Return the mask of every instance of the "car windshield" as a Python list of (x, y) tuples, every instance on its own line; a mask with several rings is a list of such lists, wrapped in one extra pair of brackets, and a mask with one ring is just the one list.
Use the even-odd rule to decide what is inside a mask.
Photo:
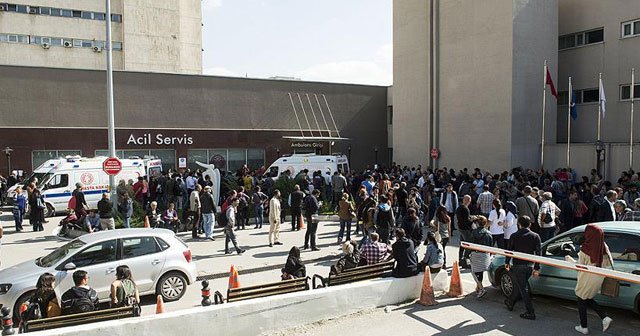
[(82, 241), (78, 239), (72, 241), (53, 251), (46, 256), (36, 259), (36, 265), (44, 268), (51, 267), (57, 263), (61, 260), (84, 246), (86, 244)]
[(24, 188), (22, 189), (26, 189), (29, 184), (33, 179), (33, 178), (37, 178), (38, 181), (37, 186), (39, 189), (43, 186), (45, 182), (47, 182), (53, 174), (52, 173), (36, 172), (35, 172), (24, 181)]

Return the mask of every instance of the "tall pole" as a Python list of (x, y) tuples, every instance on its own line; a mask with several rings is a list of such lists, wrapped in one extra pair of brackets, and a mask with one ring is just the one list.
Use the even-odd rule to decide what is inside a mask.
[(602, 81), (602, 73), (599, 73), (599, 97), (598, 111), (597, 130), (597, 141), (601, 141), (601, 125), (602, 113), (601, 109), (602, 105), (602, 99), (601, 101), (602, 94), (600, 91), (601, 86), (600, 85)]
[[(112, 57), (111, 21), (111, 0), (105, 0), (106, 12), (106, 38), (105, 49), (106, 53), (107, 83), (107, 97), (108, 119), (108, 143), (109, 155), (112, 159), (116, 157), (115, 142), (115, 132), (114, 109), (113, 80)], [(116, 204), (117, 200), (115, 176), (109, 174), (109, 191), (113, 202)]]
[(570, 166), (570, 147), (571, 125), (571, 120), (572, 98), (572, 79), (573, 78), (569, 77), (568, 95), (568, 99), (569, 105), (568, 103), (567, 120), (567, 168), (571, 167)]
[(546, 103), (546, 84), (547, 64), (547, 60), (544, 61), (543, 80), (543, 88), (542, 119), (541, 152), (541, 158), (540, 165), (542, 169), (544, 166), (544, 156), (545, 134), (545, 125)]
[(631, 101), (630, 124), (630, 138), (629, 161), (629, 169), (631, 170), (633, 167), (633, 143), (634, 137), (633, 139), (634, 121), (634, 96), (635, 92), (634, 88), (635, 84), (635, 68), (632, 68), (632, 76), (630, 92), (631, 97)]

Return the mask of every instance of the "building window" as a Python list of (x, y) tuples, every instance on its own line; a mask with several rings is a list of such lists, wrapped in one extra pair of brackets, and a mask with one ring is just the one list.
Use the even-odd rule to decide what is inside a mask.
[(82, 47), (82, 45), (83, 41), (81, 40), (74, 39), (73, 42), (73, 46), (76, 47)]
[(590, 89), (586, 90), (582, 90), (582, 103), (600, 102), (599, 101), (599, 90), (597, 89)]
[[(620, 100), (630, 100), (631, 98), (631, 87), (630, 83), (625, 85), (621, 85), (620, 88)], [(640, 99), (640, 84), (635, 84), (634, 87), (634, 99)]]
[(51, 15), (51, 8), (47, 7), (40, 7), (39, 10), (40, 15)]
[(17, 5), (16, 8), (16, 12), (21, 13), (28, 13), (28, 9), (26, 5)]
[(604, 40), (604, 28), (599, 28), (593, 30), (576, 33), (565, 35), (559, 37), (559, 50), (568, 49), (603, 42)]
[[(575, 101), (572, 103), (578, 104), (595, 103), (599, 103), (599, 89), (595, 88), (589, 89), (574, 90), (575, 96)], [(558, 94), (558, 106), (564, 106), (568, 105), (569, 96), (567, 91), (559, 91)]]
[(63, 158), (67, 156), (74, 156), (81, 155), (81, 150), (33, 150), (32, 153), (32, 169), (36, 170), (35, 169), (50, 159)]
[[(106, 13), (104, 13), (85, 11), (70, 9), (57, 8), (32, 6), (17, 4), (6, 4), (6, 10), (11, 12), (24, 13), (24, 14), (32, 12), (31, 14), (48, 15), (53, 16), (73, 18), (78, 18), (92, 20), (105, 20)], [(112, 14), (110, 19), (114, 22), (122, 22), (122, 14)]]
[[(91, 48), (95, 46), (104, 48), (105, 42), (101, 41), (85, 40), (66, 38), (48, 37), (11, 34), (0, 34), (0, 43), (15, 43), (39, 45), (47, 43), (50, 46), (64, 46), (65, 41), (69, 43), (74, 47), (79, 48)], [(113, 50), (120, 51), (124, 48), (122, 42), (117, 42), (113, 42)]]
[(66, 17), (73, 17), (73, 11), (71, 10), (66, 9), (62, 9), (61, 12), (61, 16)]
[(94, 20), (105, 20), (105, 15), (104, 13), (100, 13), (97, 12), (92, 14), (94, 14), (93, 17), (94, 15)]
[(111, 14), (111, 18), (112, 22), (122, 22), (122, 15), (118, 14)]
[(120, 42), (112, 42), (112, 50), (122, 50), (122, 43)]
[(622, 23), (622, 38), (631, 37), (632, 37), (640, 35), (640, 19), (637, 19), (637, 20), (625, 22)]
[(203, 168), (196, 163), (214, 164), (216, 168), (234, 173), (245, 164), (252, 170), (257, 169), (265, 165), (265, 150), (257, 148), (241, 149), (236, 148), (232, 149), (188, 149), (187, 165), (189, 169), (194, 170)]
[(50, 11), (50, 15), (53, 16), (61, 16), (61, 9), (57, 8), (51, 8)]
[(87, 19), (92, 20), (93, 18), (93, 12), (83, 11), (82, 13), (82, 17), (83, 19)]
[[(138, 157), (143, 159), (152, 157), (162, 160), (162, 170), (167, 171), (170, 169), (175, 169), (176, 165), (176, 154), (175, 150), (169, 149), (154, 149), (150, 150), (144, 149), (136, 149), (132, 150), (120, 150), (116, 151), (116, 156), (121, 159), (128, 159), (134, 157)], [(101, 156), (108, 157), (110, 152), (107, 150), (95, 150), (95, 156), (97, 157)]]
[(75, 18), (81, 18), (82, 16), (82, 12), (78, 10), (73, 10), (72, 12), (72, 16)]

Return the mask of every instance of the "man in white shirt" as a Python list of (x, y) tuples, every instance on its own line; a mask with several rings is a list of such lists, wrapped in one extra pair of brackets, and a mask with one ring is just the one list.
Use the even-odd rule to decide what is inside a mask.
[(281, 210), (280, 197), (280, 190), (274, 190), (274, 195), (271, 199), (269, 203), (269, 221), (270, 225), (269, 232), (269, 246), (273, 248), (273, 245), (283, 245), (280, 241), (279, 243), (280, 223)]

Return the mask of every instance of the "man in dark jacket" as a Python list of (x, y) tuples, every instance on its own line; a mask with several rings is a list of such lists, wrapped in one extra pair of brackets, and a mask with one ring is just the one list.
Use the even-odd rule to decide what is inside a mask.
[[(318, 221), (313, 219), (313, 215), (317, 213), (320, 207), (318, 200), (320, 194), (320, 190), (315, 189), (312, 193), (304, 198), (305, 216), (307, 223), (307, 230), (305, 236), (305, 241), (303, 249), (309, 248), (309, 241), (311, 244), (311, 249), (314, 251), (318, 251), (320, 250), (316, 245), (316, 234), (318, 226)], [(293, 196), (292, 198), (292, 204), (293, 202)]]
[(379, 204), (376, 208), (373, 217), (375, 226), (380, 237), (380, 241), (383, 243), (388, 244), (390, 243), (390, 238), (391, 230), (395, 225), (395, 216), (386, 196), (381, 194)]
[(73, 278), (75, 286), (65, 292), (61, 298), (61, 305), (62, 315), (67, 315), (93, 311), (97, 310), (99, 302), (97, 292), (88, 285), (89, 278), (87, 272), (82, 270), (78, 270), (73, 273)]
[(300, 218), (302, 214), (301, 212), (302, 206), (302, 202), (305, 196), (304, 192), (300, 191), (300, 186), (296, 184), (293, 191), (290, 196), (290, 202), (292, 221), (291, 223), (292, 227), (292, 231), (300, 230)]
[(600, 222), (611, 221), (615, 220), (615, 211), (613, 205), (617, 199), (617, 192), (613, 190), (609, 190), (606, 194), (604, 201), (600, 204), (598, 206), (596, 222)]
[[(471, 216), (470, 211), (468, 207), (471, 203), (472, 199), (470, 195), (465, 195), (462, 200), (462, 204), (456, 209), (456, 219), (458, 224), (458, 228), (460, 232), (460, 241), (471, 242), (473, 241), (472, 227)], [(467, 259), (472, 251), (464, 249), (461, 246), (459, 249), (459, 261), (460, 267), (466, 268), (471, 266), (467, 264)]]
[(405, 237), (405, 231), (401, 228), (396, 230), (396, 241), (392, 246), (392, 253), (396, 263), (391, 275), (398, 278), (403, 278), (413, 276), (418, 274), (418, 263), (413, 242), (409, 239)]
[(86, 209), (88, 209), (88, 206), (86, 202), (85, 196), (83, 191), (83, 187), (82, 183), (78, 182), (77, 184), (76, 182), (76, 188), (72, 193), (72, 197), (75, 197), (76, 202), (75, 203), (75, 207), (74, 211), (79, 220), (87, 215)]
[(113, 218), (113, 203), (110, 199), (110, 194), (106, 192), (102, 194), (102, 199), (97, 203), (98, 213), (100, 218), (99, 222), (102, 230), (115, 230), (115, 222)]
[(199, 196), (201, 208), (200, 209), (202, 215), (203, 221), (203, 229), (205, 234), (205, 238), (214, 241), (215, 239), (213, 236), (213, 230), (215, 222), (215, 217), (216, 209), (211, 191), (212, 188), (210, 186), (206, 186), (203, 193)]

